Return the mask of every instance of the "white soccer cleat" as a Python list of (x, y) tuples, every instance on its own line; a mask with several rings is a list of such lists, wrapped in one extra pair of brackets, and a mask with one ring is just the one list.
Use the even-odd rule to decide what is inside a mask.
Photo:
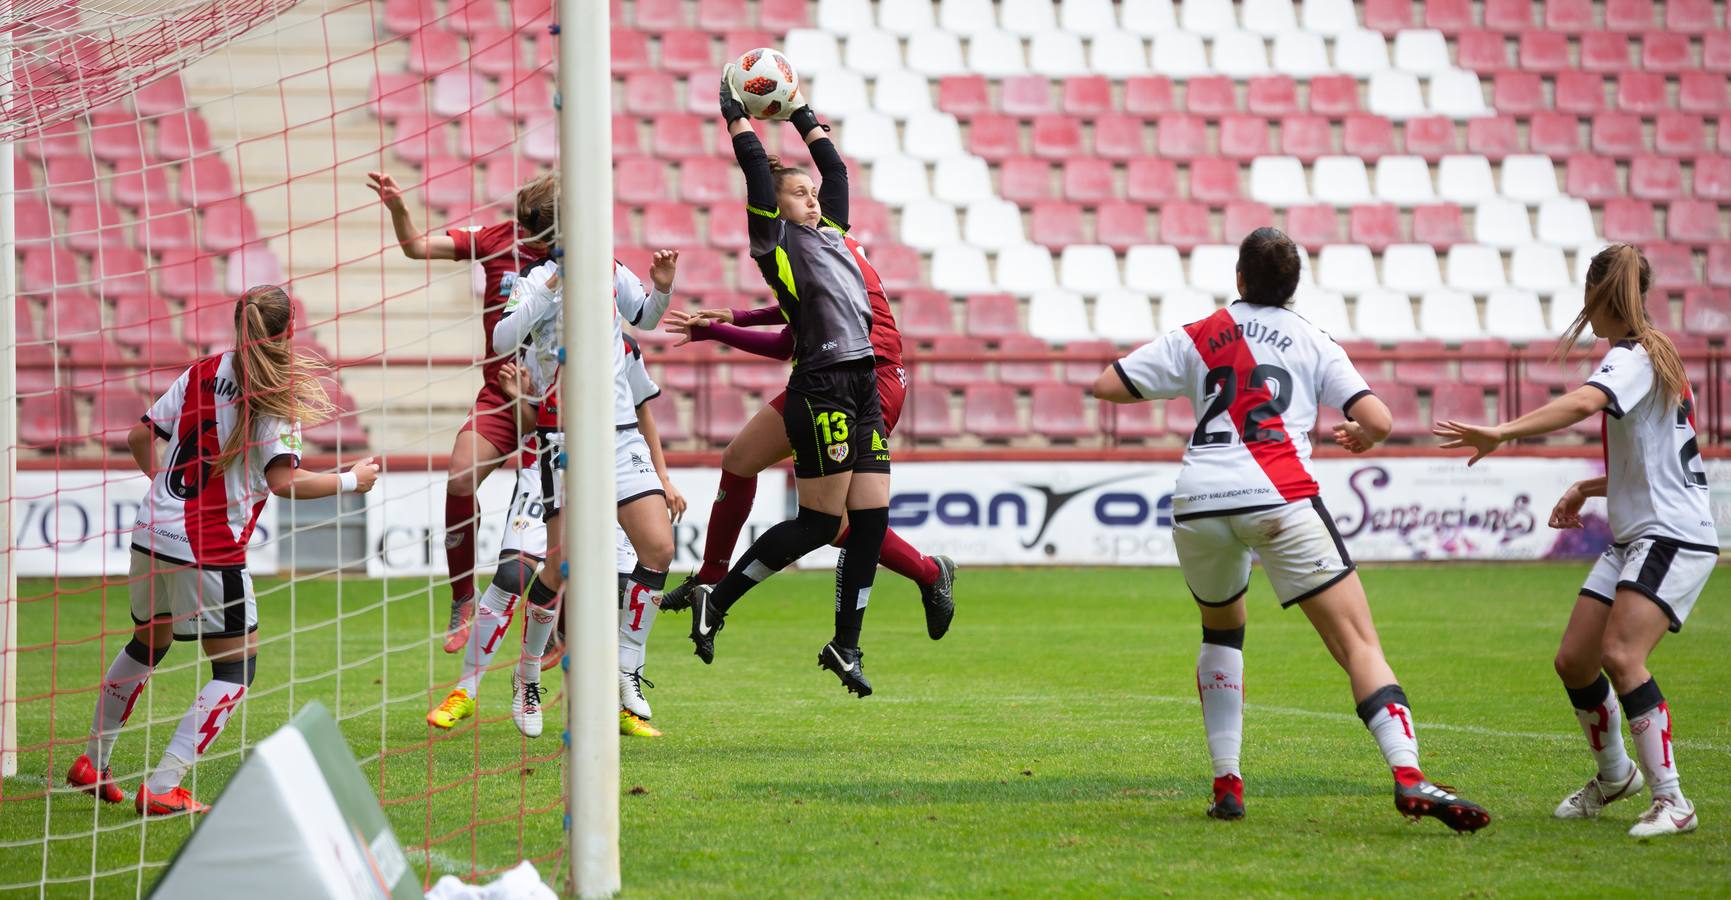
[(511, 713), (513, 721), (524, 736), (532, 738), (539, 737), (542, 732), (541, 687), (540, 682), (524, 682), (517, 673), (513, 672), (512, 680), (513, 696)]
[(1693, 831), (1697, 828), (1698, 822), (1694, 805), (1685, 798), (1655, 797), (1651, 806), (1628, 831), (1629, 835), (1638, 838), (1645, 838), (1681, 834)]
[(641, 669), (633, 671), (623, 671), (619, 672), (620, 707), (642, 720), (647, 721), (651, 719), (651, 709), (642, 692), (642, 686), (647, 683), (651, 688), (654, 684), (641, 677)]
[(1609, 804), (1638, 794), (1646, 785), (1639, 767), (1631, 762), (1629, 776), (1617, 783), (1608, 783), (1596, 776), (1584, 786), (1563, 800), (1553, 813), (1555, 817), (1563, 819), (1584, 819), (1597, 817)]

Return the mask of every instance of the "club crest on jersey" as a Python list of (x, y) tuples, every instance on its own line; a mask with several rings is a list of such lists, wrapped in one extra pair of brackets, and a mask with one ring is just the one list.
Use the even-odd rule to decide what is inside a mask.
[(848, 443), (836, 443), (828, 446), (826, 451), (828, 456), (837, 463), (845, 462), (849, 455), (850, 449)]

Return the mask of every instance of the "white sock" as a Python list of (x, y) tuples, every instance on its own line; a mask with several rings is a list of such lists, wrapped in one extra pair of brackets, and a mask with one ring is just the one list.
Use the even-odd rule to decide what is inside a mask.
[(1631, 711), (1629, 724), (1638, 759), (1653, 797), (1682, 798), (1672, 738), (1673, 726), (1670, 712), (1654, 680), (1650, 680), (1620, 698), (1624, 708)]
[(517, 671), (520, 679), (526, 683), (539, 683), (541, 679), (541, 662), (548, 638), (556, 628), (559, 614), (559, 593), (536, 578), (531, 584), (526, 605), (523, 645)]
[(153, 666), (139, 658), (159, 660), (167, 650), (155, 651), (135, 639), (114, 658), (100, 685), (85, 753), (98, 771), (108, 766), (112, 751), (121, 729), (130, 716), (153, 671)]
[(1628, 757), (1623, 740), (1621, 707), (1606, 677), (1602, 673), (1593, 684), (1581, 689), (1566, 688), (1579, 723), (1592, 751), (1597, 764), (1597, 774), (1601, 781), (1614, 783), (1628, 777), (1633, 763)]
[(1390, 768), (1418, 768), (1418, 750), (1414, 720), (1404, 692), (1396, 683), (1378, 689), (1357, 706), (1357, 712), (1373, 735)]
[(479, 685), (509, 627), (518, 596), (504, 591), (495, 584), (490, 584), (480, 597), (476, 607), (476, 617), (464, 654), (461, 678), (457, 685), (472, 699), (478, 696)]
[(246, 693), (247, 687), (243, 684), (212, 679), (205, 684), (177, 727), (157, 766), (150, 774), (146, 783), (149, 791), (154, 794), (164, 793), (178, 786), (191, 765), (206, 752), (223, 730)]
[[(1200, 646), (1197, 663), (1197, 683), (1215, 777), (1240, 774), (1239, 759), (1243, 729), (1243, 652), (1239, 647), (1205, 641)], [(1236, 629), (1238, 641), (1242, 642), (1242, 629)]]
[(619, 644), (620, 670), (624, 672), (637, 672), (644, 664), (647, 640), (658, 612), (662, 591), (657, 582), (664, 586), (666, 575), (639, 567), (625, 582), (619, 614)]

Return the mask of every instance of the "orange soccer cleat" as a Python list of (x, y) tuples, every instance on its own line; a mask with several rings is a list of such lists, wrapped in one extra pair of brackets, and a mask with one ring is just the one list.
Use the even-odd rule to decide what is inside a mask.
[(146, 785), (141, 785), (135, 799), (135, 807), (140, 815), (148, 817), (170, 816), (186, 813), (204, 813), (210, 810), (208, 806), (195, 800), (184, 786), (177, 786), (166, 793), (158, 794), (151, 793)]
[(80, 754), (67, 773), (66, 780), (69, 785), (109, 803), (120, 803), (124, 801), (124, 793), (112, 779), (109, 768), (105, 767), (98, 771), (88, 756)]

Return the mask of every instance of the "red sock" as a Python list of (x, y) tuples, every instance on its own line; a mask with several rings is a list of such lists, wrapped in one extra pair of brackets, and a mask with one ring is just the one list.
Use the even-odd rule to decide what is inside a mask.
[(728, 573), (732, 553), (754, 501), (757, 482), (756, 476), (738, 476), (723, 469), (717, 494), (712, 507), (705, 540), (703, 563), (696, 576), (698, 581), (707, 584), (716, 584)]
[(445, 509), (446, 537), (445, 541), (447, 564), (453, 599), (458, 601), (474, 597), (474, 577), (477, 505), (474, 496), (460, 496), (447, 493)]
[(1414, 767), (1399, 766), (1401, 767), (1392, 767), (1393, 774), (1398, 784), (1405, 787), (1409, 787), (1415, 784), (1426, 780), (1421, 770)]
[(940, 574), (940, 569), (934, 560), (922, 554), (898, 535), (893, 528), (887, 531), (880, 551), (880, 565), (922, 586), (928, 586), (936, 582)]

